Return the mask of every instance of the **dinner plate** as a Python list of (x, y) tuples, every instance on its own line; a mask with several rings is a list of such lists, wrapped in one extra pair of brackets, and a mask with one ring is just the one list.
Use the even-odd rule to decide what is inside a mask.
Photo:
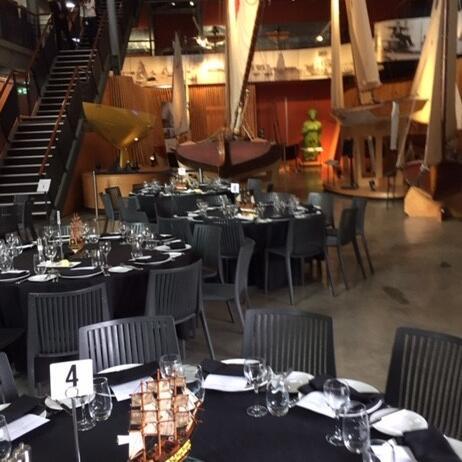
[(449, 444), (458, 457), (462, 459), (462, 441), (454, 439), (455, 438), (446, 437), (447, 440)]
[(337, 380), (339, 380), (345, 383), (350, 387), (355, 389), (358, 393), (381, 393), (378, 389), (371, 385), (357, 380), (351, 379), (341, 378)]
[(314, 377), (314, 376), (305, 372), (299, 371), (293, 371), (287, 376), (286, 380), (288, 388), (289, 393), (297, 393), (299, 388), (304, 385), (308, 384)]
[(48, 282), (53, 280), (57, 277), (53, 274), (35, 274), (37, 275), (33, 275), (28, 278), (28, 281), (33, 282)]
[(371, 415), (371, 422), (377, 419), (381, 419), (373, 424), (372, 427), (384, 434), (395, 437), (401, 436), (406, 432), (427, 429), (428, 425), (426, 419), (415, 412), (404, 409), (390, 413), (396, 408), (386, 408), (377, 411)]
[(60, 278), (67, 279), (82, 279), (94, 277), (103, 274), (103, 270), (97, 270), (97, 271), (89, 273), (82, 274), (78, 274), (78, 271), (74, 271), (77, 273), (75, 275), (73, 274), (60, 275)]
[(114, 273), (123, 274), (134, 270), (134, 268), (129, 266), (114, 266), (110, 268), (107, 270), (111, 273)]
[(3, 277), (0, 279), (0, 283), (5, 282), (14, 282), (22, 280), (30, 276), (30, 271), (28, 270), (15, 270), (7, 272), (2, 274), (9, 274), (9, 276), (7, 277)]
[[(71, 399), (64, 399), (59, 401), (55, 401), (48, 397), (46, 397), (44, 403), (47, 408), (55, 411), (70, 410), (72, 409), (72, 403)], [(78, 398), (76, 401), (76, 408), (77, 408), (81, 407), (82, 403)], [(63, 403), (64, 407), (59, 404)]]
[(146, 261), (149, 257), (145, 260), (138, 259), (134, 260), (129, 260), (132, 262), (136, 265), (150, 266), (159, 265), (166, 263), (172, 260), (172, 258), (169, 254), (168, 257), (168, 258), (164, 260), (156, 261)]
[(167, 245), (162, 245), (155, 247), (155, 250), (162, 252), (172, 252), (170, 251), (177, 252), (182, 252), (191, 249), (191, 245), (190, 244), (186, 244), (185, 247), (172, 249)]

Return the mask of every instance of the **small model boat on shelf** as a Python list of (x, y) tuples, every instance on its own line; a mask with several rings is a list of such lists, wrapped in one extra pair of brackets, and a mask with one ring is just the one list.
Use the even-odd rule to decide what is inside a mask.
[(155, 379), (140, 383), (140, 391), (135, 393), (131, 397), (130, 423), (129, 430), (129, 462), (184, 462), (191, 451), (191, 436), (197, 424), (197, 414), (202, 403), (187, 389), (185, 376), (177, 376), (170, 378), (161, 378), (159, 371)]

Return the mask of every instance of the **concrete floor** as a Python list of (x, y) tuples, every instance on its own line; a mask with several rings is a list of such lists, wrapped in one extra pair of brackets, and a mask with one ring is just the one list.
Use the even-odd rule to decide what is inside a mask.
[[(346, 291), (339, 278), (335, 253), (330, 256), (335, 266), (334, 276), (336, 281), (337, 296), (333, 298), (320, 281), (307, 281), (304, 287), (295, 287), (296, 308), (332, 316), (334, 323), (335, 349), (338, 375), (363, 380), (384, 390), (395, 329), (400, 326), (412, 326), (462, 336), (462, 291), (459, 285), (462, 280), (462, 222), (450, 221), (442, 223), (424, 219), (411, 219), (404, 215), (402, 201), (397, 201), (387, 209), (384, 201), (369, 201), (366, 217), (366, 231), (376, 274), (363, 280), (354, 258), (352, 249), (346, 249), (346, 262), (351, 289)], [(237, 325), (230, 322), (225, 304), (210, 304), (206, 307), (215, 349), (219, 358), (236, 357), (240, 355), (242, 336)], [(317, 172), (280, 177), (275, 183), (275, 190), (293, 192), (303, 199), (309, 190), (319, 190), (320, 186)], [(250, 293), (253, 307), (290, 307), (287, 288), (271, 292), (266, 296), (262, 291), (252, 288)], [(200, 328), (198, 337), (187, 345), (188, 362), (198, 361), (208, 354)], [(350, 201), (338, 196), (336, 203), (337, 216)]]

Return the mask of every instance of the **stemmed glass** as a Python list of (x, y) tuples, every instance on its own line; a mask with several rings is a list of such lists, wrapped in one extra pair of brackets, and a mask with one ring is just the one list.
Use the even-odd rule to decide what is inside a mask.
[(99, 248), (104, 257), (104, 266), (106, 270), (109, 267), (108, 262), (108, 256), (111, 250), (111, 242), (107, 240), (102, 240), (104, 241), (99, 242)]
[(33, 265), (34, 273), (37, 275), (44, 275), (46, 271), (46, 266), (45, 261), (42, 255), (37, 253), (33, 255)]
[(161, 374), (163, 378), (171, 378), (183, 374), (183, 368), (181, 359), (179, 354), (165, 354), (160, 357), (159, 362), (159, 366)]
[[(253, 385), (255, 393), (258, 399), (259, 386), (261, 386), (265, 380), (267, 375), (267, 370), (265, 360), (260, 358), (248, 358), (244, 360), (244, 375), (247, 379), (248, 383)], [(247, 414), (252, 417), (261, 417), (265, 416), (268, 412), (266, 407), (260, 404), (255, 404), (247, 408)]]
[[(44, 247), (44, 253), (46, 257), (50, 262), (51, 265), (56, 257), (58, 250), (58, 245), (56, 242), (52, 241), (47, 241)], [(58, 272), (52, 268), (51, 267), (50, 273), (53, 277), (57, 277)]]
[(12, 449), (12, 445), (7, 425), (6, 418), (2, 415), (0, 415), (0, 461), (6, 461), (9, 459)]
[(204, 384), (204, 379), (202, 369), (199, 364), (195, 369), (194, 373), (190, 373), (186, 372), (186, 383), (187, 387), (197, 399), (201, 402), (204, 400), (205, 393)]
[(342, 435), (340, 415), (342, 409), (349, 401), (350, 391), (348, 385), (336, 379), (330, 379), (325, 382), (323, 389), (325, 399), (328, 405), (335, 413), (335, 429), (334, 433), (330, 435), (326, 435), (326, 440), (331, 444), (335, 446), (344, 446)]
[(363, 462), (375, 462), (379, 460), (371, 451), (370, 442), (370, 428), (369, 419), (364, 404), (356, 402), (351, 402), (348, 406), (344, 408), (342, 431), (344, 445), (350, 452), (362, 455)]

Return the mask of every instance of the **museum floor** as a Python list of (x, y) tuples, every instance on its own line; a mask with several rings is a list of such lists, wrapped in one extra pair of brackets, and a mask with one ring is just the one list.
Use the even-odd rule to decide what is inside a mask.
[[(387, 209), (384, 201), (369, 201), (366, 219), (366, 230), (375, 268), (375, 275), (363, 280), (354, 260), (353, 253), (349, 248), (346, 253), (351, 288), (346, 292), (335, 267), (335, 278), (338, 294), (334, 298), (319, 281), (307, 281), (304, 287), (297, 286), (295, 290), (296, 308), (333, 316), (337, 367), (339, 376), (354, 377), (384, 388), (395, 329), (400, 326), (412, 326), (462, 336), (462, 291), (460, 286), (462, 279), (462, 221), (439, 222), (423, 219), (411, 219), (404, 215), (401, 201), (397, 201)], [(219, 358), (240, 356), (241, 334), (237, 326), (230, 323), (226, 307), (220, 304), (208, 304), (207, 311), (216, 352)], [(274, 190), (294, 192), (304, 200), (308, 191), (320, 189), (318, 175), (314, 172), (279, 177)], [(251, 292), (251, 302), (254, 307), (289, 307), (288, 289), (283, 289), (265, 294), (253, 288)], [(197, 340), (189, 342), (189, 362), (201, 359), (208, 354), (199, 328)], [(349, 200), (338, 197), (336, 209), (338, 213)], [(337, 262), (332, 254), (332, 262)]]

